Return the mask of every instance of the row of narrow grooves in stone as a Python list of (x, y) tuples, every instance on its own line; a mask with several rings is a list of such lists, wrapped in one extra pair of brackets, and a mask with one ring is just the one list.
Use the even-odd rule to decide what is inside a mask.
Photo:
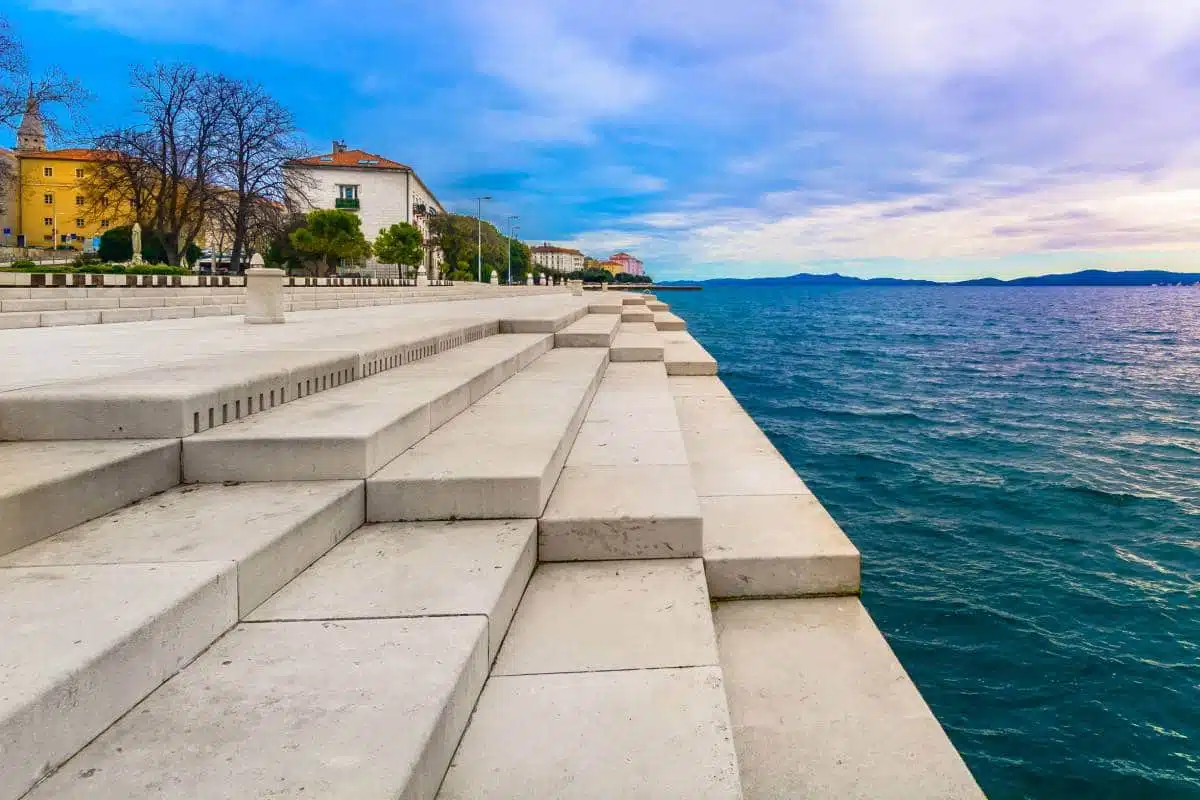
[[(389, 357), (376, 359), (364, 368), (363, 378), (451, 350), (499, 333), (498, 323), (493, 325), (483, 324), (470, 327), (464, 331), (438, 337), (434, 342), (407, 347)], [(288, 399), (285, 386), (280, 386), (277, 403), (281, 404), (357, 380), (359, 376), (357, 368), (348, 368), (321, 376), (319, 380), (312, 378), (297, 383), (295, 394)], [(200, 412), (193, 412), (193, 434), (217, 427), (215, 406), (207, 410), (208, 426), (203, 428)], [(246, 398), (246, 414), (242, 414), (242, 405), (240, 400), (234, 402), (232, 421), (256, 413), (253, 395)], [(265, 402), (264, 392), (259, 394), (258, 412), (276, 407), (276, 394), (273, 389), (269, 394), (269, 407)], [(221, 424), (228, 424), (231, 420), (229, 403), (221, 405)]]

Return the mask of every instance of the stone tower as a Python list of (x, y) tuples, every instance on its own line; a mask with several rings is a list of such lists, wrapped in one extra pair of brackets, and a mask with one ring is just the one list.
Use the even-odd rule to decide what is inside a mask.
[(38, 104), (31, 87), (26, 104), (26, 109), (21, 123), (17, 131), (16, 150), (21, 151), (46, 151), (46, 138), (43, 123)]

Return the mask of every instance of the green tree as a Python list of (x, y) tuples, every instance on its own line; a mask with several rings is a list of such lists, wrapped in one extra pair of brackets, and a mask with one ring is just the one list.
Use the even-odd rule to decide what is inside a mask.
[(309, 212), (304, 226), (292, 232), (289, 237), (294, 248), (301, 254), (317, 261), (319, 277), (328, 273), (330, 259), (355, 260), (368, 257), (373, 250), (361, 231), (361, 221), (357, 215), (347, 211), (339, 210), (318, 209)]
[[(132, 258), (132, 226), (120, 226), (106, 230), (102, 235), (97, 254), (102, 262), (129, 262)], [(168, 257), (159, 237), (152, 235), (150, 231), (143, 231), (142, 258), (148, 264), (168, 264)], [(189, 264), (194, 265), (203, 253), (197, 245), (193, 244), (188, 247), (187, 256)]]
[[(446, 268), (450, 273), (463, 276), (452, 280), (476, 280), (478, 275), (478, 238), (477, 224), (474, 216), (447, 213), (429, 217), (430, 237), (441, 249), (445, 257)], [(488, 282), (493, 268), (503, 279), (507, 278), (508, 260), (508, 238), (486, 220), (482, 222), (482, 281)], [(529, 250), (518, 240), (514, 239), (512, 243), (513, 273), (514, 282), (522, 279), (529, 267)], [(454, 270), (448, 265), (455, 265)]]
[(373, 245), (375, 254), (380, 262), (386, 264), (394, 264), (402, 267), (419, 265), (423, 257), (423, 239), (420, 229), (410, 223), (400, 222), (381, 230)]
[(290, 274), (304, 267), (304, 256), (292, 245), (291, 234), (307, 224), (307, 217), (301, 213), (275, 217), (267, 229), (267, 248), (263, 254), (265, 266), (283, 269)]

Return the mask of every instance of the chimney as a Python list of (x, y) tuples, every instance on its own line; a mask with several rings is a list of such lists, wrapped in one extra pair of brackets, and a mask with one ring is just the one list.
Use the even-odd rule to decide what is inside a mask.
[(333, 154), (343, 153), (347, 151), (347, 146), (344, 141), (338, 140), (334, 140), (332, 144), (333, 146)]

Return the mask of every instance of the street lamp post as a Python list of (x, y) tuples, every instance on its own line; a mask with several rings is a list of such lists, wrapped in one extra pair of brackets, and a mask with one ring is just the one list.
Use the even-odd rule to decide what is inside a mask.
[(482, 201), (487, 200), (492, 200), (492, 196), (481, 196), (476, 198), (477, 202), (477, 281), (482, 284), (482, 246), (481, 223), (481, 217)]
[(511, 254), (511, 247), (514, 230), (514, 222), (519, 219), (519, 215), (509, 215), (507, 219), (509, 224), (508, 245), (508, 265), (507, 269), (508, 273), (507, 282), (511, 285), (512, 283)]

